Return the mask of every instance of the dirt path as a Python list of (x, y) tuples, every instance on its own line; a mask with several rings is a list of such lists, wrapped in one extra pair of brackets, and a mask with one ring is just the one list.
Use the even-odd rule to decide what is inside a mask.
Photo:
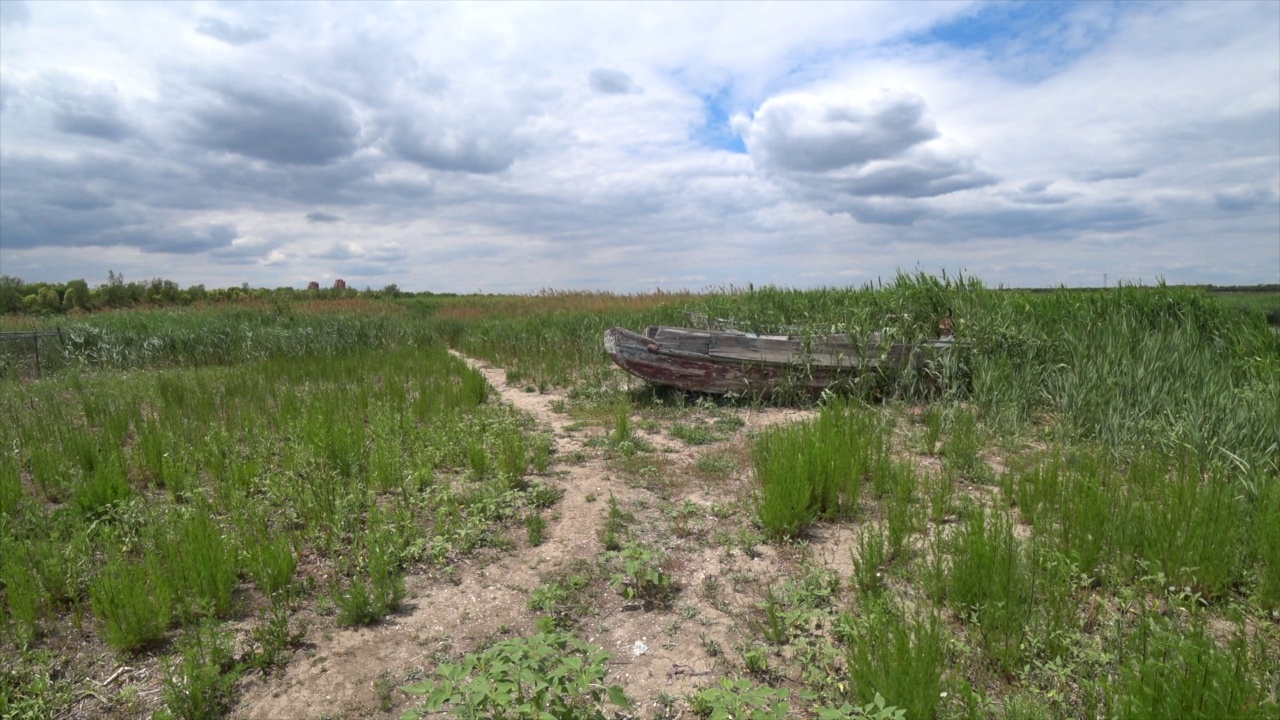
[[(420, 577), (407, 578), (408, 597), (401, 611), (369, 629), (340, 628), (322, 618), (308, 631), (306, 650), (298, 652), (280, 675), (244, 680), (241, 698), (231, 717), (246, 720), (329, 720), (397, 716), (413, 702), (396, 688), (415, 677), (429, 674), (437, 662), (475, 649), (500, 636), (532, 632), (536, 613), (527, 608), (529, 593), (541, 584), (540, 575), (578, 561), (594, 562), (602, 549), (598, 536), (608, 509), (606, 500), (612, 492), (620, 507), (636, 516), (636, 534), (664, 538), (671, 572), (684, 588), (671, 609), (647, 611), (627, 604), (616, 593), (606, 592), (596, 598), (595, 615), (580, 621), (577, 634), (612, 653), (610, 681), (620, 683), (638, 704), (633, 713), (649, 718), (652, 704), (687, 694), (713, 681), (743, 632), (735, 618), (749, 601), (745, 588), (718, 582), (721, 578), (773, 576), (780, 566), (773, 549), (763, 545), (746, 556), (708, 545), (705, 533), (672, 538), (654, 492), (611, 479), (603, 453), (587, 444), (591, 436), (605, 430), (570, 431), (573, 419), (552, 409), (566, 400), (562, 393), (533, 394), (507, 384), (505, 371), (464, 358), (481, 372), (501, 396), (554, 434), (555, 457), (586, 459), (575, 465), (560, 463), (553, 468), (554, 482), (565, 492), (550, 514), (543, 544), (532, 548), (522, 541), (516, 550), (491, 559), (460, 564), (452, 583)], [(679, 474), (696, 459), (693, 451), (663, 433), (637, 431), (663, 455), (669, 471)], [(691, 502), (694, 508), (709, 507), (724, 497), (722, 491), (678, 483), (667, 505)], [(804, 416), (797, 410), (739, 410), (748, 430)], [(717, 520), (709, 516), (693, 520), (711, 525)]]

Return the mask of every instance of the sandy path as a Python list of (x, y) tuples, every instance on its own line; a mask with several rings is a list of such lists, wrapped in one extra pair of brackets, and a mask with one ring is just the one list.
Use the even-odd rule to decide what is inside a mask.
[[(593, 560), (602, 550), (597, 534), (607, 511), (605, 499), (612, 492), (622, 507), (649, 508), (650, 512), (638, 512), (638, 531), (645, 532), (645, 523), (663, 523), (653, 510), (653, 493), (609, 480), (603, 456), (585, 445), (590, 433), (565, 430), (574, 420), (552, 409), (563, 393), (533, 394), (507, 384), (505, 371), (463, 358), (482, 373), (505, 401), (534, 417), (539, 426), (554, 433), (555, 457), (586, 456), (585, 463), (555, 467), (555, 482), (565, 493), (552, 509), (542, 546), (523, 546), (488, 563), (460, 564), (453, 584), (416, 576), (407, 579), (408, 598), (402, 610), (373, 627), (357, 629), (335, 627), (329, 619), (319, 618), (306, 637), (307, 646), (275, 677), (254, 676), (243, 681), (241, 699), (230, 717), (245, 720), (301, 720), (398, 716), (412, 701), (395, 687), (416, 667), (429, 671), (437, 659), (475, 649), (504, 632), (529, 633), (536, 615), (526, 607), (529, 592), (538, 586), (540, 574), (578, 560)], [(680, 697), (711, 681), (722, 660), (707, 653), (730, 650), (741, 633), (733, 619), (697, 595), (703, 575), (729, 573), (711, 551), (678, 540), (667, 550), (674, 559), (672, 573), (686, 588), (671, 610), (646, 612), (626, 604), (612, 592), (599, 599), (598, 614), (581, 622), (579, 635), (613, 652), (610, 681), (622, 684), (641, 708), (660, 696)], [(803, 413), (785, 410), (743, 410), (743, 418), (750, 429), (802, 417)], [(659, 432), (647, 436), (678, 463), (689, 462), (693, 453)], [(774, 562), (769, 549), (762, 547), (763, 555), (748, 561), (762, 571)], [(689, 498), (702, 499), (689, 488)], [(727, 599), (718, 605), (729, 610)]]

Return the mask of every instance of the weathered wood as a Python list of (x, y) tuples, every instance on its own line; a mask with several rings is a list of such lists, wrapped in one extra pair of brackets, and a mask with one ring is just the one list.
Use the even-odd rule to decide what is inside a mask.
[(883, 345), (878, 342), (856, 343), (846, 335), (834, 335), (822, 338), (777, 335), (761, 336), (735, 331), (717, 331), (651, 326), (640, 334), (619, 327), (605, 332), (605, 349), (617, 365), (640, 378), (685, 390), (720, 394), (737, 393), (767, 394), (786, 383), (817, 392), (860, 371), (904, 368), (914, 359), (922, 359), (935, 348), (950, 347), (951, 343), (928, 343), (922, 346), (902, 344)]

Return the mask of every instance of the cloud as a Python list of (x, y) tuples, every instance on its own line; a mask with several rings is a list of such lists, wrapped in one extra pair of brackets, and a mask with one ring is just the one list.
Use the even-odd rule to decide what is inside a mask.
[(364, 256), (363, 252), (355, 243), (340, 242), (331, 244), (327, 249), (320, 252), (312, 253), (312, 257), (321, 259), (340, 260), (347, 260)]
[(6, 0), (0, 3), (0, 26), (14, 26), (25, 25), (30, 22), (30, 11), (25, 0)]
[(217, 248), (208, 253), (210, 258), (219, 264), (232, 265), (251, 265), (264, 263), (269, 260), (272, 255), (279, 253), (276, 249), (277, 244), (260, 237), (236, 237), (230, 243)]
[(99, 193), (94, 192), (83, 186), (70, 186), (52, 192), (44, 197), (44, 202), (67, 210), (78, 211), (85, 211), (109, 208), (114, 204), (114, 200)]
[(767, 172), (824, 172), (896, 157), (908, 149), (939, 135), (933, 123), (925, 118), (925, 104), (922, 98), (909, 93), (884, 91), (867, 102), (847, 100), (837, 95), (797, 94), (768, 99), (750, 119), (738, 118), (736, 125), (758, 167)]
[(1117, 167), (1097, 167), (1080, 170), (1075, 172), (1074, 177), (1084, 182), (1098, 182), (1110, 180), (1125, 180), (1139, 178), (1145, 173), (1145, 168), (1132, 166), (1119, 166)]
[(188, 110), (185, 140), (193, 145), (275, 163), (290, 165), (323, 165), (351, 155), (359, 148), (360, 127), (350, 106), (339, 97), (314, 91), (299, 83), (278, 79), (270, 85), (257, 85), (251, 81), (233, 83), (222, 80), (210, 81), (203, 86), (208, 93)]
[(92, 81), (63, 72), (45, 74), (32, 89), (30, 96), (51, 103), (53, 124), (59, 131), (113, 142), (122, 140), (134, 134), (130, 124), (123, 116), (124, 112), (116, 85), (110, 82)]
[(766, 100), (751, 119), (738, 115), (733, 124), (742, 135), (754, 165), (768, 177), (788, 188), (792, 194), (827, 211), (848, 213), (863, 223), (910, 224), (927, 212), (922, 205), (901, 200), (931, 198), (994, 184), (999, 179), (956, 145), (942, 138), (933, 121), (928, 118), (926, 104), (920, 96), (905, 92), (882, 91), (865, 101), (855, 101), (839, 92), (792, 94)]
[[(746, 14), (718, 4), (682, 4), (649, 14), (614, 5), (395, 3), (371, 13), (362, 4), (105, 4), (88, 14), (75, 4), (6, 2), (0, 57), (0, 259), (6, 273), (39, 280), (117, 270), (209, 285), (267, 284), (334, 276), (414, 289), (520, 291), (550, 286), (638, 291), (651, 282), (822, 284), (890, 274), (898, 267), (964, 267), (995, 284), (1053, 284), (1076, 277), (1199, 274), (1200, 281), (1272, 282), (1280, 233), (1280, 6), (1274, 3), (982, 4), (785, 4)], [(32, 17), (25, 28), (12, 23), (12, 8)]]
[(234, 46), (241, 46), (260, 41), (269, 37), (268, 33), (259, 29), (233, 24), (219, 18), (205, 16), (201, 18), (195, 28), (197, 32)]
[(1230, 212), (1245, 212), (1266, 207), (1275, 206), (1280, 198), (1275, 190), (1269, 188), (1256, 186), (1238, 186), (1219, 191), (1214, 194), (1214, 201), (1219, 209)]
[(627, 73), (617, 70), (605, 68), (595, 68), (588, 74), (588, 84), (594, 93), (608, 95), (621, 95), (644, 92), (634, 85), (631, 78)]
[(498, 173), (507, 170), (529, 145), (502, 128), (486, 128), (478, 125), (448, 124), (400, 117), (391, 132), (391, 148), (402, 158), (431, 169), (480, 174)]

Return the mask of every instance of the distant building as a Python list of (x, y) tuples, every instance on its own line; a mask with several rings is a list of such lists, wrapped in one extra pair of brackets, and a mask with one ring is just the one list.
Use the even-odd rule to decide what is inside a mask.
[(344, 279), (336, 279), (334, 283), (334, 289), (346, 289), (346, 284)]
[(321, 288), (317, 281), (310, 281), (307, 287), (308, 291), (317, 291)]

